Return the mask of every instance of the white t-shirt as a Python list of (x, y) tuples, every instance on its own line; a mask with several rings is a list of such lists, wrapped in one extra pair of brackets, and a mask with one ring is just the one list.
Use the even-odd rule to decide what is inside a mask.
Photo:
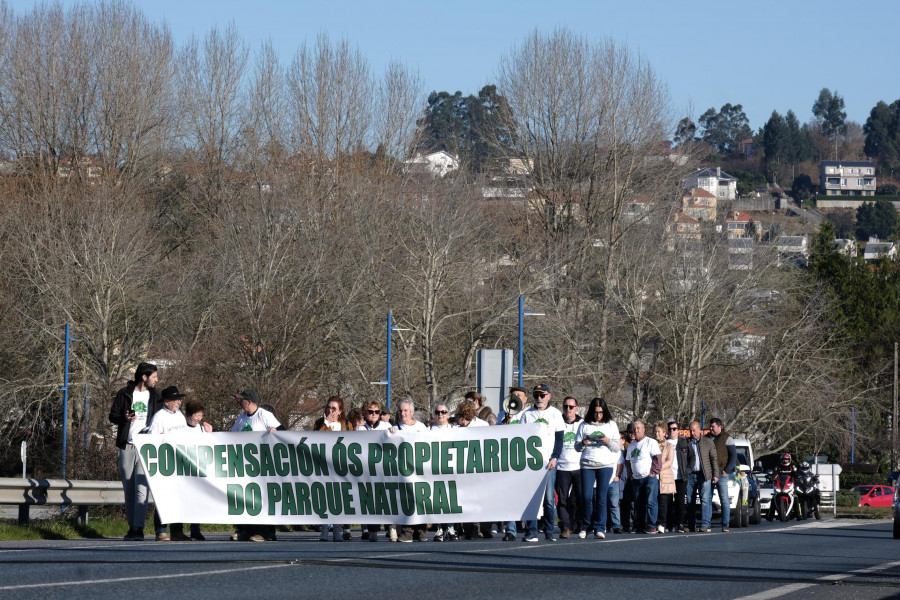
[(662, 453), (656, 440), (646, 435), (642, 440), (633, 442), (629, 445), (628, 450), (629, 459), (631, 463), (632, 474), (634, 478), (643, 478), (649, 476), (652, 465), (652, 457)]
[[(584, 447), (581, 458), (581, 462), (589, 462), (600, 466), (592, 468), (605, 468), (614, 467), (617, 463), (619, 452), (611, 452), (608, 446), (596, 443), (592, 443)], [(576, 442), (582, 442), (587, 436), (598, 437), (600, 433), (604, 434), (609, 440), (619, 440), (619, 431), (617, 425), (613, 420), (606, 423), (592, 423), (583, 420), (576, 435)]]
[(203, 426), (202, 422), (200, 425), (194, 426), (187, 425), (184, 432), (188, 435), (197, 436), (204, 435), (207, 433)]
[(357, 428), (357, 431), (375, 431), (386, 430), (388, 431), (392, 428), (390, 423), (383, 421), (379, 420), (376, 426), (372, 427), (366, 422), (365, 422)]
[(147, 389), (143, 391), (134, 390), (132, 394), (132, 401), (131, 410), (135, 411), (136, 419), (130, 425), (128, 439), (129, 444), (134, 442), (134, 435), (139, 433), (147, 427), (147, 419), (149, 407), (150, 391)]
[(574, 471), (580, 469), (580, 453), (575, 450), (576, 433), (582, 421), (580, 419), (571, 423), (564, 423), (563, 449), (558, 460), (557, 469), (564, 471)]
[(468, 427), (478, 427), (489, 426), (489, 424), (485, 421), (477, 417), (473, 417), (475, 418), (469, 423)]
[(333, 431), (342, 431), (342, 425), (340, 421), (331, 422), (326, 419), (323, 419), (324, 425)]
[(418, 432), (423, 432), (428, 430), (427, 426), (420, 421), (416, 421), (411, 425), (406, 425), (401, 421), (396, 424), (395, 428), (405, 431)]
[(459, 426), (452, 424), (448, 423), (447, 425), (443, 426), (441, 426), (435, 423), (436, 424), (431, 425), (430, 430), (445, 430), (455, 428)]
[(671, 468), (673, 476), (677, 481), (679, 478), (678, 469), (677, 448), (678, 439), (671, 439), (667, 438), (667, 442), (673, 447), (673, 455), (674, 457)]
[(565, 423), (560, 411), (554, 407), (550, 406), (543, 410), (539, 410), (533, 406), (519, 414), (518, 422), (524, 424), (533, 423), (537, 423), (543, 426), (545, 434), (552, 436), (555, 432), (564, 430)]
[(272, 413), (262, 408), (257, 408), (256, 412), (251, 415), (244, 413), (240, 414), (231, 430), (232, 432), (253, 431), (268, 431), (270, 427), (277, 427), (281, 425)]
[(155, 413), (151, 420), (148, 433), (155, 434), (162, 434), (185, 429), (187, 426), (184, 415), (179, 411), (170, 411), (165, 407)]

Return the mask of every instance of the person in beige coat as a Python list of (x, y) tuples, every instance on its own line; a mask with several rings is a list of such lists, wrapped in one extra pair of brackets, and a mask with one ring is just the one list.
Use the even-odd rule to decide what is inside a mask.
[(675, 451), (673, 446), (667, 442), (667, 425), (661, 421), (655, 425), (655, 437), (660, 446), (662, 453), (662, 464), (659, 476), (659, 485), (657, 531), (663, 534), (666, 530), (665, 526), (669, 503), (673, 501), (676, 490), (675, 477), (673, 466), (675, 459)]

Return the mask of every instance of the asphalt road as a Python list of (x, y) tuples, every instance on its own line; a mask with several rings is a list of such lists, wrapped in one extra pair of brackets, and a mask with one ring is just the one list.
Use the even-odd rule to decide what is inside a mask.
[(125, 542), (118, 540), (0, 542), (0, 599), (90, 598), (95, 599), (136, 600), (147, 598), (233, 599), (268, 598), (489, 598), (565, 598), (571, 594), (617, 598), (767, 599), (778, 598), (900, 598), (900, 541), (893, 539), (889, 521), (825, 520), (790, 524), (774, 523), (706, 534), (612, 535), (606, 540), (573, 539), (531, 544), (493, 540), (400, 544), (380, 539), (378, 543), (362, 542), (356, 530), (353, 543), (320, 543), (314, 533), (280, 533), (277, 543), (229, 542), (225, 534), (211, 534), (208, 542)]

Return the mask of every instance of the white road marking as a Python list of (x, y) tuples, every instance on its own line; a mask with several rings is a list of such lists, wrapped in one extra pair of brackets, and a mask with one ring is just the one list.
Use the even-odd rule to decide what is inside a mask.
[[(734, 600), (771, 600), (804, 589), (821, 585), (817, 583), (799, 583), (785, 585), (755, 594), (740, 597)], [(846, 573), (827, 575), (818, 579), (822, 584), (829, 583), (846, 579), (859, 575), (869, 574), (900, 566), (900, 561), (894, 561), (852, 571)]]

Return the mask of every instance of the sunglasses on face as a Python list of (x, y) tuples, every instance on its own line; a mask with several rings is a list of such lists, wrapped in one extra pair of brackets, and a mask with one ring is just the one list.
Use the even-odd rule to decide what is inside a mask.
[(679, 428), (677, 427), (669, 427), (669, 431), (678, 431)]
[(379, 410), (368, 410), (367, 413), (371, 415), (377, 414), (381, 414), (381, 411)]
[(578, 407), (575, 405), (565, 405), (564, 407), (567, 409), (575, 409)]
[(537, 398), (542, 398), (546, 396), (548, 394), (544, 393), (536, 393), (533, 395)]
[(435, 414), (441, 415), (446, 414), (448, 414), (448, 411), (446, 410), (435, 410)]

